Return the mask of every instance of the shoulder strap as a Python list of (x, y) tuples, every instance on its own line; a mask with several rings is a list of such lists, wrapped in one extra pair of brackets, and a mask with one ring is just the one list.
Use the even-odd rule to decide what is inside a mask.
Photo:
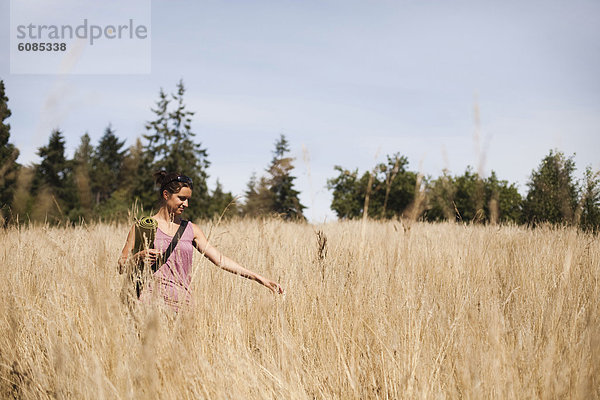
[[(161, 257), (160, 256), (161, 261), (161, 265), (166, 262), (177, 245), (178, 242), (181, 237), (187, 226), (188, 222), (187, 220), (182, 220), (178, 229), (171, 241), (168, 247)], [(158, 269), (158, 260), (151, 265), (151, 269), (154, 274)]]

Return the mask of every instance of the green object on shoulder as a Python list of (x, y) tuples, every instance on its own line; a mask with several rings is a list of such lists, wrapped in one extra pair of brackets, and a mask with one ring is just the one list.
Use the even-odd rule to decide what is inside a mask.
[(135, 229), (135, 242), (133, 252), (134, 254), (145, 249), (153, 248), (156, 231), (158, 227), (158, 222), (154, 218), (150, 217), (144, 217), (136, 222)]

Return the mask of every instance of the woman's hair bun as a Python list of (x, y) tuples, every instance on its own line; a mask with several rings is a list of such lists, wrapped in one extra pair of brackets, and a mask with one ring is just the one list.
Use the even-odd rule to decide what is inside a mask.
[(165, 180), (168, 174), (166, 171), (162, 170), (154, 173), (154, 177), (156, 185), (160, 187), (165, 183)]
[(163, 202), (163, 193), (165, 189), (171, 194), (179, 192), (182, 187), (187, 187), (192, 189), (191, 182), (182, 181), (179, 179), (181, 174), (178, 172), (168, 172), (164, 170), (154, 172), (154, 177), (156, 184), (160, 189), (159, 194), (159, 202)]

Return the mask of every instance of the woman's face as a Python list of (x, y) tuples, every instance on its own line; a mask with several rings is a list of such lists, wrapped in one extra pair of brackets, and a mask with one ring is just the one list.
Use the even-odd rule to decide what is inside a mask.
[(166, 202), (166, 206), (169, 212), (175, 215), (180, 215), (188, 206), (188, 201), (192, 194), (192, 190), (187, 187), (182, 187), (178, 193), (171, 193), (166, 190), (162, 192)]

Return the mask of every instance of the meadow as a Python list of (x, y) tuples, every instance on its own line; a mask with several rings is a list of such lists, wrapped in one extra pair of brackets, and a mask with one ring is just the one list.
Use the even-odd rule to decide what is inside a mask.
[(276, 399), (561, 398), (600, 399), (600, 239), (567, 227), (482, 226), (448, 223), (432, 224), (403, 221), (353, 221), (311, 225), (271, 219), (200, 223), (212, 243), (227, 255), (263, 275), (280, 281), (286, 287), (286, 295), (276, 296), (258, 284), (220, 270), (198, 254), (194, 261), (193, 305), (175, 315), (158, 302), (143, 305), (126, 303), (121, 296), (126, 280), (117, 272), (117, 260), (128, 230), (126, 225), (96, 224), (67, 227), (36, 226), (0, 230), (3, 289), (0, 293), (0, 398), (35, 399), (54, 398), (111, 399)]

